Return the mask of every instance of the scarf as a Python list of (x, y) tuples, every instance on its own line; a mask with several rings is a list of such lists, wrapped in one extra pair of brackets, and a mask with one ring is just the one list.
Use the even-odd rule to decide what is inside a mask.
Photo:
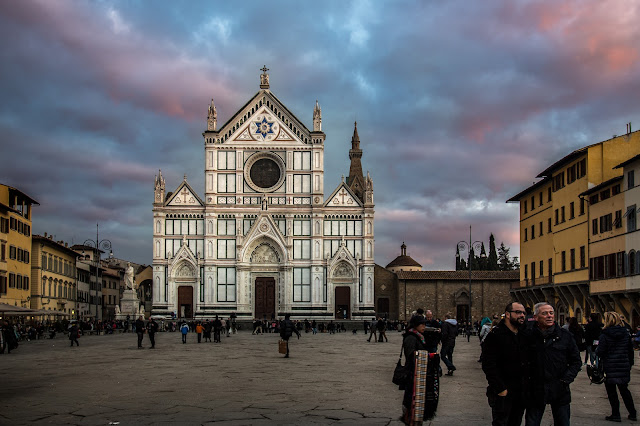
[(424, 335), (413, 328), (409, 328), (406, 333), (410, 333), (414, 335), (421, 341), (423, 345), (426, 345), (426, 341)]

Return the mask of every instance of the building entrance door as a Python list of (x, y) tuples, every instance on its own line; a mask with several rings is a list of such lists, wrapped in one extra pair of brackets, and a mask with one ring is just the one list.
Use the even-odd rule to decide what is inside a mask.
[(456, 316), (458, 321), (468, 321), (469, 319), (468, 314), (469, 310), (469, 306), (467, 305), (458, 304), (457, 307), (457, 316)]
[(193, 287), (189, 286), (178, 286), (178, 308), (179, 306), (178, 317), (181, 318), (193, 318)]
[(335, 287), (335, 319), (343, 320), (344, 319), (350, 319), (350, 287), (346, 287)]
[(268, 319), (275, 318), (275, 278), (269, 277), (257, 277), (255, 283), (255, 317), (259, 319)]

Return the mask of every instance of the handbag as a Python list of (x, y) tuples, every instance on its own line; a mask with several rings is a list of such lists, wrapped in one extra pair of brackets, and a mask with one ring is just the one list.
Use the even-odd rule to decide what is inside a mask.
[(285, 340), (281, 339), (279, 341), (279, 348), (278, 352), (281, 354), (286, 354), (287, 352), (287, 343)]
[(401, 352), (394, 371), (392, 379), (392, 383), (396, 385), (401, 386), (405, 385), (408, 380), (409, 373), (405, 367), (401, 362), (402, 358), (403, 348), (401, 348)]

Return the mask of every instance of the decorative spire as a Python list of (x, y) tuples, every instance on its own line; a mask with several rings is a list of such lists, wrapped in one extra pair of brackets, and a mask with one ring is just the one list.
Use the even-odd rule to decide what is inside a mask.
[(216, 131), (217, 129), (217, 112), (213, 99), (211, 99), (211, 103), (208, 109), (207, 128), (208, 131)]
[(260, 88), (263, 89), (269, 89), (269, 76), (266, 72), (269, 71), (265, 64), (262, 69), (259, 69), (263, 72), (260, 76)]
[(317, 100), (316, 101), (316, 102), (313, 113), (313, 131), (318, 131), (318, 132), (322, 130), (322, 126), (321, 109)]
[(164, 200), (165, 186), (165, 181), (161, 173), (160, 169), (158, 174), (155, 178), (154, 193), (155, 194), (154, 201), (156, 203), (160, 203)]
[(187, 181), (187, 176), (185, 172), (183, 180), (186, 181)]
[(404, 242), (403, 242), (401, 246), (401, 254), (402, 256), (406, 256), (406, 247), (407, 247)]
[(351, 161), (349, 173), (347, 180), (347, 184), (358, 197), (361, 201), (365, 201), (364, 195), (365, 185), (361, 162), (362, 152), (360, 148), (360, 141), (357, 129), (357, 122), (354, 122), (354, 132), (352, 138), (352, 148), (349, 152), (349, 157)]

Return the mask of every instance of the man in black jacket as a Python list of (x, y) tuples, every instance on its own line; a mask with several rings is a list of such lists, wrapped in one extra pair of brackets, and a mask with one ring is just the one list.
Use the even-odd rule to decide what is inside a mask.
[(554, 320), (554, 309), (548, 302), (541, 302), (534, 306), (535, 325), (530, 329), (525, 330), (524, 334), (530, 365), (528, 371), (528, 385), (526, 389), (526, 425), (540, 425), (547, 403), (551, 406), (555, 426), (570, 426), (570, 406), (571, 398), (570, 385), (574, 380), (581, 368), (582, 364), (579, 351), (571, 333), (557, 325)]
[(598, 319), (598, 313), (592, 313), (587, 324), (584, 329), (585, 329), (584, 337), (586, 346), (585, 363), (590, 362), (588, 363), (595, 364), (595, 352), (597, 347), (594, 343), (599, 337), (602, 331), (603, 325)]
[(283, 320), (280, 326), (280, 335), (282, 339), (286, 341), (286, 353), (285, 358), (289, 358), (289, 340), (291, 336), (295, 333), (299, 340), (300, 334), (296, 328), (295, 324), (290, 320), (290, 314), (285, 314), (285, 320)]
[(509, 426), (521, 424), (525, 409), (523, 391), (525, 387), (524, 380), (524, 374), (527, 364), (527, 354), (523, 342), (521, 332), (525, 326), (525, 309), (522, 304), (514, 302), (506, 306), (503, 320), (489, 332), (483, 343), (482, 362), (482, 367), (488, 382), (487, 395), (493, 418), (492, 426)]
[(138, 339), (138, 348), (142, 348), (142, 343), (145, 330), (145, 325), (143, 320), (143, 316), (140, 316), (135, 322), (136, 331)]
[(157, 323), (154, 318), (150, 318), (148, 323), (147, 324), (147, 331), (151, 345), (150, 349), (154, 349), (155, 347), (155, 333), (158, 332), (159, 327)]

